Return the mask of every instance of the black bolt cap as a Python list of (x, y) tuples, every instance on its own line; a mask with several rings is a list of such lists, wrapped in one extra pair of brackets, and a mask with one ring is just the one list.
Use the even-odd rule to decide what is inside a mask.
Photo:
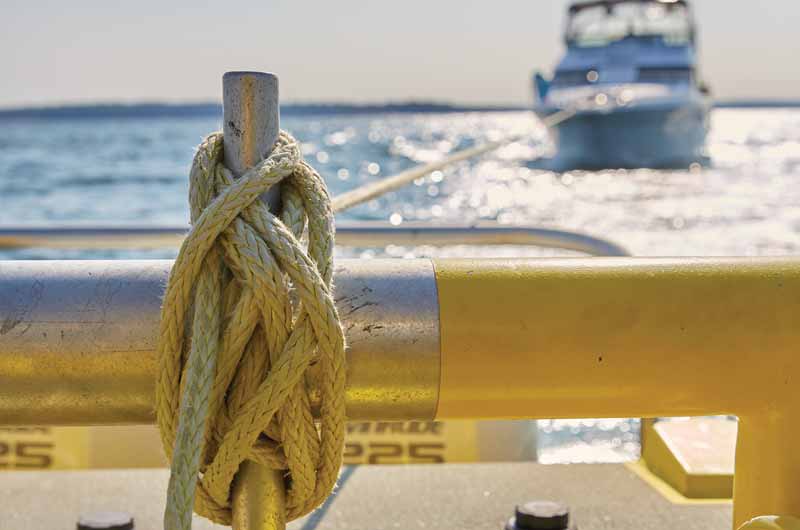
[(85, 514), (80, 517), (77, 524), (77, 530), (134, 530), (134, 519), (130, 514), (123, 512), (95, 512), (93, 513)]
[(532, 501), (521, 505), (516, 506), (515, 516), (510, 519), (506, 527), (507, 530), (568, 530), (569, 526), (569, 507), (560, 503), (549, 501)]

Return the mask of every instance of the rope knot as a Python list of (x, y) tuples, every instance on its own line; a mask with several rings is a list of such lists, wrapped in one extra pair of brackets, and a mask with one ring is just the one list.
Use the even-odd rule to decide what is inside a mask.
[[(316, 171), (303, 161), (297, 141), (283, 131), (271, 155), (238, 179), (223, 165), (223, 141), (221, 133), (209, 135), (198, 148), (190, 173), (191, 230), (181, 248), (170, 275), (163, 304), (158, 348), (159, 366), (156, 401), (158, 422), (165, 451), (172, 461), (165, 525), (169, 529), (190, 529), (192, 510), (220, 524), (231, 523), (231, 482), (244, 459), (285, 472), (287, 487), (286, 520), (303, 516), (321, 503), (333, 489), (341, 462), (345, 420), (344, 399), (345, 377), (344, 337), (332, 296), (334, 224), (330, 200), (324, 181)], [(319, 393), (320, 429), (312, 416), (306, 371), (315, 362), (320, 369), (314, 383)], [(277, 217), (257, 198), (280, 181), (283, 209)]]

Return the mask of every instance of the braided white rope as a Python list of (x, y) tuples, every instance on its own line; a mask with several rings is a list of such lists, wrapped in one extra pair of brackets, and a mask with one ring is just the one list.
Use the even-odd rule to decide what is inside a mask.
[[(190, 172), (191, 230), (181, 248), (170, 275), (162, 309), (159, 343), (159, 369), (156, 394), (157, 417), (165, 451), (172, 461), (165, 522), (167, 530), (191, 529), (192, 510), (221, 524), (231, 524), (230, 486), (241, 462), (246, 459), (287, 472), (286, 521), (299, 517), (317, 507), (333, 489), (341, 462), (345, 422), (344, 398), (345, 380), (344, 337), (332, 296), (334, 224), (329, 195), (321, 176), (303, 161), (297, 142), (283, 131), (271, 155), (236, 181), (224, 164), (222, 134), (211, 134), (199, 147)], [(305, 377), (305, 370), (314, 362), (318, 363), (321, 423), (318, 430), (311, 412)], [(279, 220), (257, 197), (280, 181), (283, 207)], [(308, 238), (307, 249), (299, 242), (304, 233)]]

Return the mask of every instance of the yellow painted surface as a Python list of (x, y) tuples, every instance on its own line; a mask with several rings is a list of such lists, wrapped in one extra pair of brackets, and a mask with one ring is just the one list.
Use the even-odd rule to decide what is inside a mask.
[(134, 468), (166, 466), (157, 430), (154, 426), (119, 426), (115, 427), (24, 427), (0, 428), (0, 470), (50, 469)]
[(624, 464), (626, 467), (671, 503), (679, 505), (700, 505), (729, 504), (732, 502), (730, 498), (690, 498), (683, 495), (662, 478), (651, 471), (643, 460), (635, 462), (629, 462)]
[(470, 462), (479, 460), (478, 435), (476, 421), (430, 422), (396, 422), (352, 423), (348, 424), (344, 461), (348, 464), (381, 464)]
[(88, 429), (72, 427), (9, 427), (0, 429), (0, 470), (77, 469), (89, 467)]
[(738, 524), (760, 515), (779, 515), (800, 517), (800, 450), (797, 443), (800, 438), (800, 416), (795, 409), (790, 412), (773, 409), (757, 414), (740, 416), (736, 458), (734, 492), (734, 519)]
[(800, 268), (795, 260), (778, 258), (753, 261), (733, 258), (688, 260), (591, 258), (587, 259), (517, 260), (435, 260), (440, 309), (442, 371), (437, 418), (550, 418), (736, 415), (741, 419), (737, 451), (734, 519), (737, 526), (762, 514), (800, 514), (800, 453), (795, 442), (800, 438), (800, 393), (796, 391), (800, 376)]
[[(463, 420), (446, 422), (356, 422), (348, 424), (344, 460), (344, 464), (384, 464), (535, 460), (535, 422), (479, 422)], [(156, 426), (115, 426), (108, 427), (12, 428), (0, 429), (0, 470), (31, 469), (44, 469), (153, 468), (167, 466)]]
[(736, 438), (736, 421), (721, 418), (692, 418), (687, 420), (673, 421), (663, 421), (649, 425), (646, 440), (642, 447), (642, 457), (649, 469), (684, 496), (691, 498), (731, 498), (733, 490), (734, 461)]
[(89, 468), (153, 468), (166, 466), (167, 462), (163, 452), (159, 433), (155, 426), (145, 425), (136, 426), (88, 427), (88, 438)]
[(583, 259), (515, 260), (435, 260), (440, 307), (442, 372), (437, 418), (553, 418), (695, 416), (763, 409), (778, 403), (791, 404), (796, 398), (790, 382), (800, 375), (800, 326), (796, 325), (800, 310), (800, 269), (791, 261), (776, 259), (750, 266), (748, 261), (734, 259), (683, 263), (671, 259), (625, 260), (610, 258)]

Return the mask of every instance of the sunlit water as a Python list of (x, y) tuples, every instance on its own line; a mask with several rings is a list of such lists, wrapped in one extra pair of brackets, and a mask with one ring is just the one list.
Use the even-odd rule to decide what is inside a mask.
[[(619, 171), (555, 173), (531, 168), (529, 162), (547, 151), (546, 133), (528, 112), (286, 118), (282, 125), (302, 141), (306, 157), (324, 175), (334, 195), (471, 145), (508, 135), (525, 134), (526, 139), (472, 162), (466, 162), (341, 215), (340, 219), (447, 222), (495, 221), (504, 224), (533, 225), (578, 230), (611, 239), (637, 255), (777, 255), (797, 253), (800, 242), (800, 110), (715, 110), (709, 144), (713, 167), (681, 171)], [(219, 128), (216, 118), (176, 119), (60, 120), (0, 121), (0, 225), (183, 225), (187, 223), (187, 171), (194, 149), (204, 134)], [(575, 421), (540, 422), (541, 457), (545, 461), (610, 461), (630, 458), (638, 452), (638, 420)], [(553, 255), (538, 249), (457, 247), (442, 249), (391, 246), (378, 249), (340, 249), (340, 255), (351, 257), (458, 255)], [(27, 249), (0, 252), (0, 259), (172, 257), (176, 251), (75, 251)]]

